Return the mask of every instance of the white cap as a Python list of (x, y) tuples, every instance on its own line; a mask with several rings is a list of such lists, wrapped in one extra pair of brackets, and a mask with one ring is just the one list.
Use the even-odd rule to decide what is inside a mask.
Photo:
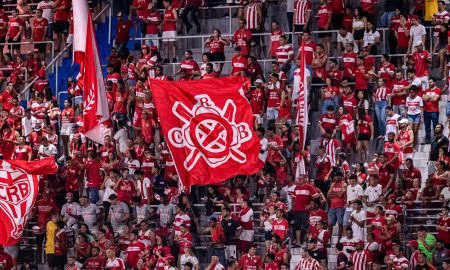
[(400, 120), (399, 123), (400, 124), (409, 124), (409, 120), (405, 118), (404, 118)]

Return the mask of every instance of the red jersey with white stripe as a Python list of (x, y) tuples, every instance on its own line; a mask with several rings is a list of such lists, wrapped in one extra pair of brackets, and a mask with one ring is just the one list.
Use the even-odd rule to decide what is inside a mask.
[[(400, 93), (404, 91), (399, 89), (403, 87), (409, 85), (408, 81), (404, 80), (405, 79), (401, 79), (399, 80), (394, 80), (392, 84), (393, 84), (392, 94), (393, 93)], [(392, 96), (392, 105), (404, 105), (406, 101), (406, 96), (408, 95), (403, 95), (401, 96)]]
[(306, 207), (312, 199), (318, 195), (317, 191), (314, 187), (307, 183), (306, 183), (302, 185), (298, 185), (295, 187), (293, 196), (295, 201), (295, 206), (293, 210), (296, 211), (306, 211)]
[(153, 175), (152, 170), (156, 163), (156, 159), (152, 157), (148, 158), (144, 158), (143, 162), (142, 163), (142, 168), (144, 177), (153, 178)]
[(409, 36), (411, 25), (410, 23), (406, 23), (404, 27), (400, 25), (395, 29), (395, 31), (397, 34), (397, 47), (401, 48), (405, 48), (408, 46), (409, 40)]
[(246, 28), (249, 29), (256, 29), (259, 27), (258, 22), (259, 21), (262, 19), (258, 17), (262, 15), (258, 12), (258, 9), (261, 9), (261, 4), (258, 2), (252, 2), (254, 3), (249, 3), (249, 5), (247, 7), (245, 16), (246, 22)]
[(248, 254), (244, 254), (239, 261), (239, 265), (241, 270), (258, 270), (263, 267), (263, 265), (261, 257), (257, 256), (258, 255), (252, 256)]
[(273, 220), (272, 227), (273, 233), (279, 235), (282, 241), (283, 240), (284, 240), (287, 234), (288, 228), (289, 230), (289, 224), (287, 220), (283, 218), (279, 219), (277, 219)]
[(16, 160), (28, 160), (29, 154), (33, 152), (32, 151), (31, 147), (27, 145), (22, 145), (24, 146), (15, 146), (14, 151), (14, 155)]
[(104, 268), (105, 260), (105, 258), (104, 257), (99, 255), (100, 256), (93, 257), (89, 257), (86, 261), (84, 265), (84, 266), (86, 269), (87, 270), (100, 270)]
[(400, 145), (396, 142), (394, 141), (393, 143), (387, 142), (385, 142), (384, 148), (384, 152), (387, 158), (388, 163), (393, 157), (394, 159), (395, 154), (398, 154), (398, 158), (396, 162), (390, 164), (396, 168), (400, 165), (402, 161), (401, 155), (401, 150)]
[(181, 235), (181, 225), (184, 225), (188, 227), (189, 229), (191, 220), (190, 217), (188, 215), (184, 213), (185, 214), (176, 214), (175, 217), (173, 224), (174, 228), (174, 231), (175, 235)]
[(320, 145), (325, 147), (326, 151), (326, 153), (329, 157), (330, 158), (331, 166), (334, 166), (336, 162), (336, 152), (340, 147), (339, 141), (337, 139), (333, 138), (331, 139), (325, 139), (321, 141)]
[(268, 85), (269, 94), (267, 107), (277, 107), (280, 105), (281, 99), (280, 95), (278, 92), (278, 91), (280, 88), (280, 83), (279, 81), (274, 84), (272, 83)]
[(409, 262), (405, 257), (397, 258), (397, 257), (393, 259), (394, 270), (395, 269), (403, 269), (408, 268), (409, 264)]
[(120, 201), (126, 203), (130, 203), (132, 198), (132, 195), (136, 193), (136, 191), (135, 186), (133, 182), (129, 180), (122, 180), (119, 184), (117, 190), (117, 196), (119, 200)]
[(23, 20), (19, 18), (10, 18), (9, 23), (9, 37), (12, 38), (16, 37), (20, 30), (20, 27), (25, 28), (25, 24)]
[(142, 242), (138, 241), (136, 241), (129, 244), (126, 250), (127, 258), (126, 262), (126, 266), (130, 268), (134, 268), (137, 267), (137, 263), (139, 259), (139, 254), (140, 256), (141, 252), (145, 250), (145, 246)]
[(189, 60), (182, 60), (180, 64), (180, 69), (182, 69), (186, 70), (187, 75), (192, 75), (194, 71), (199, 71), (200, 69), (197, 62), (195, 60), (191, 59)]
[(280, 46), (278, 47), (276, 51), (276, 59), (277, 63), (281, 65), (287, 62), (290, 56), (291, 56), (294, 54), (293, 50), (292, 45), (288, 44), (284, 44), (286, 45)]
[(329, 3), (330, 6), (333, 13), (334, 14), (344, 14), (344, 8), (345, 4), (343, 0), (330, 0)]
[(356, 270), (364, 270), (368, 269), (367, 266), (371, 261), (371, 257), (369, 252), (365, 250), (361, 251), (357, 251), (351, 254), (351, 260), (353, 263), (353, 269)]
[(330, 156), (326, 155), (322, 157), (318, 156), (315, 163), (315, 167), (317, 170), (317, 174), (316, 176), (317, 180), (325, 180), (326, 177), (331, 168), (332, 164)]
[(125, 270), (125, 265), (122, 259), (118, 258), (113, 259), (115, 260), (108, 259), (106, 263), (105, 268), (109, 269), (110, 270)]
[(347, 53), (347, 52), (343, 54), (343, 58), (342, 58), (344, 70), (343, 72), (345, 77), (351, 77), (351, 73), (352, 75), (354, 73), (357, 66), (356, 65), (357, 54), (354, 52)]
[(250, 103), (252, 110), (254, 114), (258, 114), (262, 115), (263, 114), (265, 98), (264, 92), (262, 89), (258, 88), (259, 89), (254, 89), (251, 94), (251, 98)]
[(305, 25), (307, 21), (306, 20), (307, 12), (312, 10), (312, 6), (309, 0), (296, 0), (294, 4), (294, 24), (297, 25)]
[(224, 51), (224, 45), (225, 45), (223, 41), (219, 38), (218, 39), (212, 38), (209, 43), (210, 53), (223, 53)]
[(317, 223), (321, 221), (325, 222), (325, 224), (328, 220), (328, 217), (326, 212), (324, 210), (320, 209), (316, 210), (311, 210), (309, 214), (308, 225), (309, 223), (309, 230), (311, 234), (317, 234), (318, 232), (316, 228)]
[(374, 92), (375, 100), (376, 101), (386, 101), (388, 98), (388, 94), (392, 93), (391, 92), (390, 88), (384, 87), (379, 87), (378, 89), (377, 87), (375, 94)]
[(358, 122), (359, 134), (366, 134), (370, 135), (370, 124), (372, 124), (372, 121), (369, 115), (365, 115), (365, 117), (364, 118), (359, 120)]
[(247, 58), (242, 55), (240, 56), (234, 56), (232, 59), (231, 66), (232, 64), (232, 74), (234, 74), (238, 72), (240, 72), (247, 69), (247, 65), (248, 61)]
[(295, 269), (296, 270), (318, 270), (320, 269), (320, 265), (319, 262), (311, 257), (308, 259), (304, 259), (302, 258), (297, 265)]
[(320, 5), (317, 11), (316, 20), (317, 18), (317, 24), (318, 28), (327, 29), (329, 26), (329, 20), (332, 15), (333, 12), (332, 11), (330, 5), (326, 4), (321, 4), (323, 5)]
[(270, 55), (275, 58), (277, 49), (279, 46), (279, 39), (282, 34), (283, 36), (283, 32), (279, 30), (274, 30), (276, 31), (272, 31), (271, 34), (270, 38), (271, 40), (271, 50)]
[(330, 129), (334, 130), (336, 127), (338, 123), (338, 120), (335, 114), (334, 113), (330, 115), (331, 114), (325, 113), (327, 114), (322, 115), (319, 122), (321, 125), (323, 129), (328, 130), (326, 129)]
[(241, 54), (245, 56), (246, 56), (250, 55), (252, 35), (250, 30), (248, 29), (237, 29), (234, 34), (233, 37), (233, 42), (238, 46), (241, 48)]
[(355, 97), (353, 93), (349, 94), (351, 95), (346, 95), (342, 96), (342, 106), (343, 106), (348, 109), (347, 110), (348, 114), (349, 114), (352, 116), (354, 116), (354, 112), (357, 105), (357, 102)]
[(376, 0), (361, 0), (360, 2), (360, 6), (362, 10), (371, 14), (375, 14)]

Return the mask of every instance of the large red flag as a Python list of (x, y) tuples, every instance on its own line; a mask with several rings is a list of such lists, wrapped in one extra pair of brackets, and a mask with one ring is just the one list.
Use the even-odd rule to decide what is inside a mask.
[(200, 185), (218, 183), (240, 174), (253, 174), (259, 171), (263, 164), (259, 158), (260, 141), (253, 130), (253, 116), (251, 108), (245, 96), (243, 88), (249, 83), (246, 79), (241, 77), (224, 77), (215, 79), (180, 82), (175, 82), (155, 80), (150, 81), (153, 96), (160, 119), (165, 138), (171, 152), (180, 178), (185, 186)]
[(86, 137), (96, 142), (103, 144), (104, 135), (110, 134), (110, 117), (108, 108), (107, 99), (97, 46), (92, 20), (88, 10), (87, 1), (84, 0), (73, 1), (74, 9), (78, 11), (74, 13), (74, 50), (75, 54), (74, 58), (76, 62), (80, 64), (80, 83), (83, 87), (83, 110), (84, 124), (83, 129)]
[[(297, 124), (299, 127), (299, 151), (301, 152), (305, 149), (307, 131), (308, 121), (308, 95), (307, 91), (308, 87), (307, 85), (306, 66), (304, 48), (304, 43), (302, 43), (301, 48), (302, 53), (300, 59), (300, 79), (299, 94), (297, 108)], [(298, 155), (300, 159), (298, 163), (296, 175), (302, 174), (306, 173), (305, 163), (302, 155)]]
[(0, 216), (1, 220), (0, 231), (0, 245), (13, 245), (20, 241), (27, 219), (34, 205), (38, 191), (38, 175), (53, 174), (57, 172), (57, 166), (53, 158), (48, 158), (29, 162), (21, 160), (16, 160), (0, 161)]

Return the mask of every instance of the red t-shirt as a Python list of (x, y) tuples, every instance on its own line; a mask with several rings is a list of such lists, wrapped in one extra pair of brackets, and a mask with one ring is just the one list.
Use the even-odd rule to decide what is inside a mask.
[(58, 10), (55, 12), (54, 16), (54, 20), (57, 21), (69, 21), (71, 5), (71, 1), (69, 0), (62, 0), (57, 7), (57, 8), (64, 7), (64, 9)]
[[(446, 232), (441, 230), (438, 230), (437, 240), (442, 240), (445, 244), (449, 244), (450, 242), (450, 232)], [(440, 217), (437, 222), (437, 225), (446, 227), (446, 228), (450, 230), (450, 217), (444, 218), (445, 217)]]
[(385, 142), (384, 147), (384, 152), (386, 156), (388, 161), (390, 161), (394, 158), (395, 154), (398, 154), (398, 158), (396, 162), (390, 164), (396, 168), (398, 168), (402, 161), (401, 155), (401, 149), (400, 145), (396, 142), (391, 143), (389, 142)]
[(425, 50), (424, 50), (420, 52), (418, 51), (414, 53), (413, 54), (411, 59), (415, 66), (415, 73), (417, 77), (428, 76), (429, 72), (428, 69), (429, 65), (428, 60), (432, 58), (429, 52)]
[(272, 226), (274, 234), (275, 234), (279, 235), (282, 240), (284, 240), (286, 236), (287, 232), (289, 228), (289, 224), (287, 220), (283, 218), (280, 220), (277, 219), (273, 220)]
[(144, 17), (151, 22), (147, 23), (146, 34), (157, 34), (158, 32), (159, 21), (160, 23), (162, 18), (162, 17), (160, 13), (157, 11), (155, 10), (151, 12), (149, 11), (147, 11), (144, 16)]
[[(351, 74), (354, 74), (355, 70), (357, 66), (356, 65), (357, 54), (355, 52), (351, 52), (349, 53), (345, 53), (343, 54), (343, 58), (344, 76), (347, 77), (351, 77)], [(351, 72), (348, 71), (350, 70)]]
[(121, 113), (126, 114), (127, 112), (128, 93), (129, 92), (123, 92), (115, 91), (114, 94), (114, 99), (115, 99), (113, 111), (115, 113)]
[[(5, 26), (7, 28), (9, 20), (8, 16), (6, 14), (2, 13), (0, 16), (0, 26)], [(7, 30), (0, 29), (0, 37), (5, 37), (6, 35)]]
[(10, 38), (14, 38), (19, 33), (20, 29), (20, 27), (25, 27), (25, 23), (22, 19), (18, 18), (11, 18), (9, 21), (9, 36)]
[[(429, 100), (430, 101), (424, 101), (424, 112), (439, 112), (439, 98), (437, 101), (433, 101)], [(426, 96), (431, 97), (440, 96), (441, 94), (441, 90), (437, 87), (432, 88), (434, 89), (429, 89), (425, 90), (422, 94), (422, 97)]]
[(164, 17), (163, 28), (163, 32), (174, 31), (176, 31), (176, 22), (174, 22), (175, 18), (175, 15), (173, 14), (174, 10), (173, 6), (172, 8), (168, 9), (164, 9)]
[[(120, 19), (117, 25), (116, 32), (116, 42), (123, 43), (127, 42), (129, 39), (130, 30), (133, 26), (133, 24), (130, 20), (126, 19)], [(150, 25), (152, 24), (147, 24)]]
[(395, 30), (395, 31), (397, 34), (397, 47), (402, 48), (406, 48), (408, 47), (409, 39), (409, 34), (407, 37), (407, 35), (410, 31), (411, 26), (410, 23), (406, 23), (405, 26), (405, 27), (398, 26)]
[(317, 11), (317, 17), (316, 15), (317, 21), (317, 25), (319, 29), (328, 29), (330, 25), (327, 23), (331, 20), (329, 20), (332, 15), (333, 12), (329, 4), (323, 4), (321, 5), (320, 5)]
[(368, 85), (367, 87), (368, 82), (364, 75), (366, 74), (366, 69), (364, 65), (363, 65), (356, 67), (354, 75), (355, 79), (355, 90), (367, 90)]
[(136, 13), (139, 19), (140, 19), (141, 15), (142, 17), (143, 15), (147, 9), (150, 2), (149, 0), (133, 0), (133, 4), (132, 5), (134, 10), (136, 10)]
[(293, 194), (295, 202), (295, 206), (293, 210), (296, 211), (306, 211), (306, 207), (313, 198), (318, 194), (315, 188), (306, 182), (305, 184), (301, 185), (297, 185), (294, 190), (294, 194)]
[(200, 69), (197, 62), (195, 60), (191, 59), (189, 60), (182, 60), (180, 64), (180, 69), (186, 70), (186, 74), (187, 76), (191, 75), (196, 71), (198, 72)]
[(48, 27), (48, 20), (45, 18), (40, 19), (42, 20), (35, 19), (33, 23), (34, 28), (33, 37), (33, 41), (42, 41), (45, 39), (46, 31), (45, 33), (45, 28)]
[(367, 115), (366, 114), (364, 118), (359, 120), (358, 123), (359, 130), (359, 134), (366, 134), (370, 135), (371, 134), (370, 129), (370, 125), (372, 122), (371, 117)]
[(327, 112), (326, 114), (322, 115), (319, 122), (325, 130), (330, 129), (334, 130), (336, 127), (338, 123), (338, 120), (336, 115), (334, 114), (330, 115), (329, 116)]
[(132, 181), (128, 180), (122, 180), (118, 186), (117, 191), (117, 196), (120, 201), (126, 203), (130, 203), (132, 198), (133, 194), (137, 193), (136, 192), (135, 186)]
[(244, 254), (239, 261), (239, 265), (241, 268), (239, 269), (246, 270), (252, 270), (259, 269), (263, 267), (262, 258), (256, 255), (255, 256), (251, 256), (248, 254)]
[(241, 54), (245, 56), (246, 56), (250, 55), (252, 35), (250, 30), (248, 29), (237, 29), (234, 34), (233, 36), (233, 40), (236, 44), (237, 47), (238, 45), (241, 49)]
[(246, 70), (247, 68), (248, 61), (247, 58), (241, 55), (240, 57), (234, 56), (232, 59), (232, 63), (231, 61), (232, 67), (232, 74), (234, 74), (241, 71)]
[[(393, 84), (392, 93), (400, 93), (405, 91), (401, 90), (399, 89), (401, 88), (409, 85), (408, 81), (402, 79), (400, 80), (394, 80), (392, 84)], [(392, 104), (395, 105), (405, 105), (407, 94), (400, 96), (392, 96)]]
[(145, 246), (142, 242), (138, 241), (129, 244), (126, 250), (127, 254), (126, 266), (130, 268), (134, 268), (137, 267), (137, 261), (138, 263), (140, 253), (145, 250)]
[[(388, 184), (390, 180), (392, 174), (395, 174), (395, 168), (390, 165), (388, 165), (384, 167), (382, 165), (379, 169), (379, 183), (383, 188), (384, 189)], [(390, 187), (388, 188), (394, 188), (394, 185), (395, 181), (392, 181), (392, 183)]]

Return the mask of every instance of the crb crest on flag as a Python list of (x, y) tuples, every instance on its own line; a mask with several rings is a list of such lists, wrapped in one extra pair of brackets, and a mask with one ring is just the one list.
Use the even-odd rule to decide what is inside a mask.
[(155, 104), (159, 115), (165, 138), (174, 159), (179, 176), (185, 186), (210, 184), (220, 182), (239, 174), (253, 174), (259, 171), (263, 165), (258, 157), (260, 146), (260, 142), (253, 130), (253, 115), (249, 103), (243, 95), (243, 88), (249, 82), (245, 79), (238, 77), (223, 77), (223, 78), (183, 82), (175, 82), (155, 80), (150, 81)]
[(20, 241), (28, 215), (31, 212), (35, 202), (38, 190), (38, 180), (39, 175), (56, 173), (57, 169), (55, 161), (51, 158), (29, 162), (22, 160), (16, 160), (0, 161), (0, 219), (2, 220), (0, 228), (0, 245), (12, 245)]

